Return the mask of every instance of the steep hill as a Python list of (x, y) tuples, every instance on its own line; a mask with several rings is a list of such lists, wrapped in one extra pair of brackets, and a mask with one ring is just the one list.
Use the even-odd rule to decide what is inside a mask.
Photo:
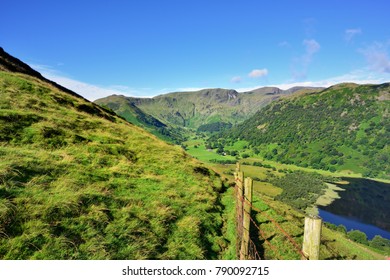
[(123, 99), (122, 96), (111, 96), (108, 103), (102, 103), (96, 102), (96, 104), (100, 104), (104, 108), (114, 111), (118, 115), (122, 117), (128, 121), (138, 126), (143, 128), (151, 133), (164, 140), (172, 143), (179, 144), (184, 141), (183, 135), (180, 128), (176, 128), (168, 124), (168, 125), (162, 122), (151, 115), (146, 113), (136, 106), (132, 101), (127, 99)]
[(38, 72), (25, 63), (14, 57), (5, 52), (3, 48), (0, 47), (0, 71), (19, 73), (25, 74), (29, 76), (34, 77), (49, 84), (57, 89), (79, 98), (84, 99), (83, 97), (76, 93), (52, 81), (45, 78)]
[[(274, 87), (266, 87), (247, 92), (238, 92), (234, 90), (222, 89), (207, 89), (191, 92), (177, 92), (161, 95), (151, 98), (136, 98), (121, 96), (111, 96), (96, 100), (97, 104), (106, 106), (123, 116), (123, 111), (129, 104), (133, 104), (146, 113), (158, 119), (166, 124), (170, 124), (182, 127), (187, 127), (197, 129), (202, 125), (224, 123), (236, 124), (243, 121), (260, 109), (271, 102), (283, 96), (297, 92), (306, 88), (294, 88), (285, 91)], [(313, 91), (318, 91), (320, 88), (307, 88)], [(122, 108), (120, 111), (114, 108)]]
[(167, 144), (140, 128), (127, 122), (110, 112), (47, 80), (22, 62), (10, 56), (1, 49), (0, 58), (0, 259), (215, 259), (227, 244), (221, 233), (222, 223), (219, 195), (223, 187), (221, 179), (217, 175), (189, 156), (180, 148)]
[(279, 100), (268, 105), (243, 123), (224, 134), (223, 138), (228, 138), (232, 141), (239, 139), (247, 140), (252, 147), (256, 147), (265, 158), (306, 167), (311, 167), (319, 169), (340, 170), (350, 170), (361, 173), (368, 177), (375, 177), (390, 178), (390, 149), (389, 145), (390, 133), (390, 83), (378, 85), (339, 84), (326, 89), (318, 93), (309, 93), (297, 95)]

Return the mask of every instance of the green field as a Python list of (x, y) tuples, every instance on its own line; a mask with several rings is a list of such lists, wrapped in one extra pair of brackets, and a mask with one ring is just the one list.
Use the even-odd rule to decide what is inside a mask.
[(188, 146), (186, 150), (190, 155), (197, 159), (198, 159), (203, 162), (210, 162), (210, 160), (235, 160), (235, 157), (229, 156), (225, 156), (218, 154), (213, 150), (206, 149), (205, 145), (204, 145), (202, 140), (190, 140), (192, 141), (187, 141), (183, 143), (187, 146)]

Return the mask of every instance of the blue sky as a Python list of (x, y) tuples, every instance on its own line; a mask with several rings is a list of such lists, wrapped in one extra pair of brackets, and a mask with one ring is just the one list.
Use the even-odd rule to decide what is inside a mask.
[(240, 91), (271, 85), (286, 88), (297, 85), (328, 86), (339, 82), (378, 83), (390, 81), (390, 4), (387, 0), (355, 1), (281, 1), (243, 0), (239, 1), (141, 0), (121, 0), (100, 1), (96, 0), (36, 1), (5, 0), (0, 18), (0, 45), (9, 53), (26, 62), (46, 76), (74, 90), (91, 100), (112, 94), (122, 94), (132, 96), (152, 96), (173, 91), (220, 87), (236, 89)]

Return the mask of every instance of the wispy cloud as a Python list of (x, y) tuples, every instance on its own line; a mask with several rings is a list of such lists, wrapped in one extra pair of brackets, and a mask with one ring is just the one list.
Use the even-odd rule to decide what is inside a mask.
[(355, 36), (361, 34), (362, 32), (363, 31), (359, 28), (355, 28), (357, 29), (346, 29), (345, 32), (344, 37), (347, 42), (351, 42)]
[(294, 87), (298, 86), (313, 87), (329, 87), (337, 84), (344, 83), (368, 84), (379, 84), (385, 82), (386, 80), (377, 77), (373, 77), (366, 74), (359, 74), (358, 71), (347, 74), (335, 77), (330, 77), (332, 78), (317, 81), (313, 81), (297, 82), (277, 84), (271, 86), (275, 86), (285, 90)]
[(265, 69), (255, 69), (251, 71), (248, 75), (250, 78), (257, 78), (264, 77), (268, 75), (268, 69), (264, 68)]
[(285, 48), (287, 48), (291, 46), (289, 42), (287, 41), (283, 41), (278, 43), (278, 47)]
[(242, 79), (240, 76), (236, 76), (232, 78), (231, 81), (233, 83), (239, 83), (243, 80)]
[(172, 89), (165, 91), (165, 93), (174, 92), (189, 92), (198, 91), (209, 88), (207, 87), (183, 87), (185, 88), (180, 88)]
[[(273, 87), (277, 87), (284, 90), (289, 89), (293, 87), (299, 86), (310, 87), (329, 87), (336, 84), (343, 83), (369, 84), (378, 84), (386, 82), (389, 82), (390, 78), (388, 74), (379, 75), (375, 75), (368, 69), (359, 69), (346, 74), (322, 80), (316, 81), (309, 81), (297, 82), (291, 81), (284, 83), (275, 84), (267, 85)], [(244, 92), (256, 89), (262, 87), (262, 85), (257, 86), (245, 88), (235, 88), (239, 92)]]
[(319, 43), (314, 39), (305, 39), (302, 43), (305, 49), (305, 51), (303, 55), (293, 60), (293, 69), (292, 71), (293, 79), (297, 81), (305, 80), (307, 77), (307, 73), (309, 65), (311, 64), (315, 53), (319, 51), (321, 47)]
[(39, 72), (45, 77), (79, 94), (88, 100), (93, 101), (99, 98), (106, 97), (110, 95), (121, 95), (142, 97), (143, 96), (149, 96), (144, 92), (140, 92), (125, 86), (121, 86), (115, 85), (107, 87), (96, 85), (91, 84), (79, 81), (65, 76), (65, 75), (49, 66), (45, 65), (29, 65), (33, 68)]
[(306, 52), (304, 56), (304, 58), (311, 62), (312, 56), (317, 52), (320, 50), (320, 45), (316, 40), (312, 39), (308, 40), (309, 39), (305, 39), (303, 42), (304, 47), (305, 45)]
[(30, 64), (31, 67), (41, 73), (45, 77), (50, 80), (54, 81), (59, 84), (79, 94), (85, 98), (90, 101), (94, 101), (94, 100), (112, 95), (121, 95), (135, 97), (150, 98), (155, 96), (172, 92), (182, 92), (199, 91), (208, 87), (196, 87), (174, 88), (164, 88), (160, 89), (146, 88), (139, 88), (135, 89), (122, 85), (112, 85), (108, 87), (100, 86), (87, 83), (83, 82), (67, 77), (62, 73), (54, 69), (50, 66), (44, 65), (38, 65)]
[(371, 70), (381, 73), (390, 73), (390, 64), (389, 51), (390, 41), (386, 43), (384, 43), (376, 42), (366, 48), (362, 49), (358, 51), (364, 55), (369, 66)]
[(303, 20), (304, 30), (307, 37), (311, 37), (315, 35), (316, 31), (317, 20), (314, 18), (307, 18)]

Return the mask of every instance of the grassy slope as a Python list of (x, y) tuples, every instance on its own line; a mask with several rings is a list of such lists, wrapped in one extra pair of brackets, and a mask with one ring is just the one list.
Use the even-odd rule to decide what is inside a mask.
[(216, 258), (227, 245), (221, 235), (222, 219), (218, 193), (223, 187), (219, 177), (188, 156), (180, 148), (164, 143), (143, 130), (120, 119), (82, 99), (59, 90), (52, 85), (27, 75), (4, 72), (0, 73), (0, 259), (195, 259)]
[(139, 126), (163, 140), (169, 142), (178, 144), (182, 142), (183, 138), (182, 131), (179, 129), (173, 127), (162, 122), (150, 115), (144, 112), (136, 106), (122, 96), (118, 96), (114, 95), (102, 100), (97, 100), (95, 103), (109, 109), (113, 111), (117, 114), (133, 124)]

